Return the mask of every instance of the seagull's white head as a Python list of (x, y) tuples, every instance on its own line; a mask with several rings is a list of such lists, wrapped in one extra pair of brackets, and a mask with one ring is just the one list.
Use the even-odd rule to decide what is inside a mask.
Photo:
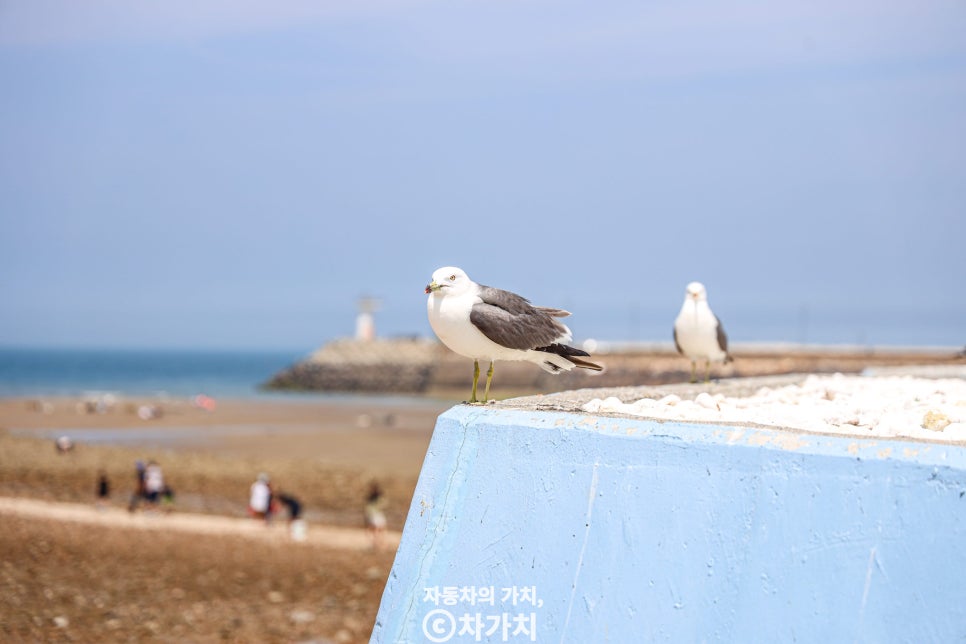
[(433, 273), (431, 282), (425, 288), (425, 293), (437, 293), (441, 295), (456, 295), (464, 293), (473, 287), (474, 284), (462, 269), (455, 267), (443, 267), (438, 269)]
[(686, 300), (691, 300), (696, 302), (701, 301), (707, 301), (707, 293), (703, 284), (699, 282), (690, 282), (686, 288)]

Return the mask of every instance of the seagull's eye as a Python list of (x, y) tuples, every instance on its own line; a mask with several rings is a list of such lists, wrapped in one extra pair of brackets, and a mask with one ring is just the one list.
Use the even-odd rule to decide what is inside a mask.
[(448, 277), (450, 281), (455, 281), (456, 279), (456, 275), (454, 274)]

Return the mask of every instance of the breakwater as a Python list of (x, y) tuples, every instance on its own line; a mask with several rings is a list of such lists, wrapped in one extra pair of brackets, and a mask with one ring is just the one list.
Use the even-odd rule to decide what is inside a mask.
[[(472, 361), (450, 351), (435, 340), (423, 338), (398, 338), (366, 341), (339, 339), (328, 343), (312, 354), (274, 375), (263, 387), (273, 390), (406, 393), (469, 390), (472, 380)], [(958, 350), (950, 348), (904, 348), (822, 347), (802, 345), (744, 345), (737, 343), (731, 349), (736, 361), (728, 365), (712, 367), (713, 377), (742, 377), (802, 373), (858, 373), (868, 368), (922, 364), (964, 364), (966, 360)], [(604, 372), (597, 374), (578, 370), (557, 375), (549, 374), (527, 363), (498, 362), (493, 392), (539, 393), (591, 387), (616, 387), (687, 382), (691, 364), (675, 352), (673, 345), (660, 345), (606, 347), (594, 353), (594, 359), (605, 366)]]

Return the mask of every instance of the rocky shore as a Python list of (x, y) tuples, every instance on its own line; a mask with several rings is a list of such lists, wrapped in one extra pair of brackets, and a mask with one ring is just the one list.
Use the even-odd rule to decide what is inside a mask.
[[(461, 391), (470, 387), (472, 380), (472, 361), (451, 352), (435, 340), (419, 338), (363, 340), (341, 339), (329, 343), (308, 357), (277, 374), (263, 386), (268, 390), (393, 393), (423, 393)], [(712, 366), (712, 378), (723, 378), (774, 375), (792, 373), (858, 373), (868, 368), (931, 364), (966, 364), (966, 358), (960, 350), (947, 348), (891, 348), (790, 345), (736, 345), (732, 349), (734, 363)], [(691, 364), (679, 355), (670, 344), (603, 348), (594, 352), (595, 360), (605, 365), (605, 370), (597, 375), (579, 370), (554, 376), (526, 363), (499, 362), (494, 386), (515, 393), (540, 393), (590, 387), (617, 387), (688, 382)]]

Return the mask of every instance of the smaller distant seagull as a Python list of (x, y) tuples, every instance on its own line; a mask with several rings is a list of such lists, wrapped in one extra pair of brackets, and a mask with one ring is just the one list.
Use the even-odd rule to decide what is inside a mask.
[(686, 295), (682, 308), (674, 323), (674, 339), (677, 350), (691, 361), (691, 383), (696, 382), (696, 362), (703, 359), (706, 367), (705, 382), (710, 380), (710, 362), (719, 362), (726, 363), (732, 361), (727, 349), (727, 337), (720, 322), (710, 308), (707, 299), (707, 293), (704, 285), (698, 282), (690, 282), (686, 288)]
[(458, 267), (443, 267), (434, 272), (430, 284), (426, 286), (428, 315), (431, 326), (441, 341), (454, 352), (474, 360), (473, 389), (469, 403), (477, 403), (476, 393), (479, 377), (479, 360), (490, 360), (482, 403), (487, 402), (496, 360), (532, 362), (553, 374), (579, 367), (600, 372), (603, 367), (580, 358), (589, 357), (589, 353), (566, 345), (573, 338), (570, 329), (556, 319), (571, 315), (568, 311), (531, 305), (527, 299), (511, 292), (475, 283)]

